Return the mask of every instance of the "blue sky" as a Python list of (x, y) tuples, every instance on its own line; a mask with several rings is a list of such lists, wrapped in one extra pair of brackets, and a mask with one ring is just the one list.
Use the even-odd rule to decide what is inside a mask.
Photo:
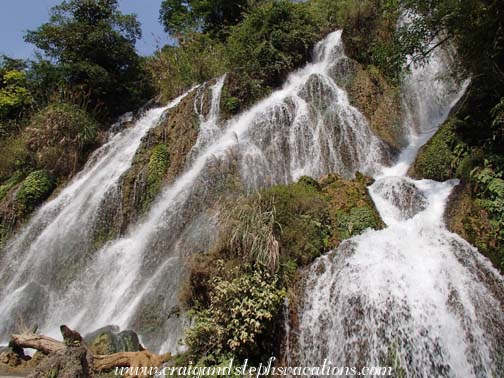
[[(34, 45), (26, 44), (23, 40), (23, 36), (26, 30), (34, 29), (49, 19), (49, 11), (52, 6), (59, 4), (62, 0), (0, 0), (0, 54), (5, 54), (12, 57), (19, 58), (28, 58), (33, 57), (34, 49)], [(143, 35), (142, 40), (138, 41), (136, 46), (141, 55), (147, 55), (153, 52), (157, 45), (162, 46), (168, 42), (168, 36), (163, 30), (158, 21), (159, 11), (161, 0), (119, 0), (119, 5), (122, 12), (127, 13), (136, 13), (142, 25), (142, 31)]]

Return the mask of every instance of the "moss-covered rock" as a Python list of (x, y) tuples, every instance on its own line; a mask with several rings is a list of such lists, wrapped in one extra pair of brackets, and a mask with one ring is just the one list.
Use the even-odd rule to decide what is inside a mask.
[(271, 89), (261, 85), (259, 80), (255, 80), (240, 70), (236, 70), (227, 74), (222, 93), (220, 105), (221, 114), (224, 119), (227, 119), (245, 110), (255, 102), (269, 93)]
[(168, 150), (165, 144), (160, 144), (153, 148), (147, 167), (147, 172), (146, 193), (147, 197), (146, 202), (150, 203), (160, 191), (163, 180), (165, 176), (170, 163)]
[(0, 245), (2, 245), (10, 236), (28, 217), (32, 212), (48, 198), (53, 191), (56, 185), (55, 181), (51, 175), (46, 171), (42, 170), (32, 172), (26, 176), (24, 172), (18, 172), (3, 184), (0, 188)]
[(139, 341), (138, 335), (132, 331), (119, 331), (118, 327), (107, 326), (85, 336), (84, 341), (91, 351), (96, 355), (104, 355), (122, 352), (134, 352), (144, 350)]
[(111, 193), (115, 197), (109, 199), (106, 206), (98, 216), (93, 238), (96, 245), (100, 246), (108, 240), (119, 235), (127, 229), (129, 225), (139, 219), (148, 209), (161, 190), (163, 183), (170, 183), (183, 171), (188, 156), (197, 139), (200, 119), (195, 110), (197, 104), (198, 112), (203, 112), (204, 117), (210, 109), (209, 101), (211, 97), (210, 88), (213, 82), (209, 82), (199, 90), (189, 93), (177, 106), (166, 111), (156, 126), (149, 130), (142, 140), (140, 146), (136, 152), (130, 168), (122, 175), (118, 193)]
[(391, 148), (395, 153), (405, 146), (406, 142), (405, 134), (402, 125), (403, 118), (400, 97), (400, 92), (398, 88), (389, 84), (377, 68), (371, 65), (365, 68), (355, 63), (354, 73), (350, 78), (346, 84), (347, 89), (351, 103), (361, 111), (366, 116), (373, 131), (378, 136)]
[(55, 182), (51, 175), (45, 170), (39, 170), (31, 173), (24, 179), (16, 195), (16, 207), (19, 215), (22, 216), (33, 211), (34, 208), (42, 203), (51, 193), (55, 187)]
[(448, 204), (445, 213), (445, 220), (450, 231), (458, 234), (474, 246), (484, 255), (490, 259), (494, 265), (502, 271), (504, 271), (504, 245), (500, 245), (498, 235), (499, 229), (498, 225), (494, 224), (488, 211), (480, 205), (475, 198), (469, 182), (464, 182), (454, 189), (449, 198)]
[(414, 163), (410, 169), (409, 175), (415, 178), (425, 178), (440, 181), (444, 181), (454, 177), (455, 173), (455, 168), (453, 164), (454, 160), (454, 155), (453, 151), (458, 141), (457, 136), (454, 130), (456, 119), (452, 118), (445, 122), (427, 144), (420, 150)]
[(331, 245), (335, 247), (343, 240), (361, 233), (368, 228), (377, 229), (383, 228), (384, 224), (377, 211), (367, 190), (367, 185), (371, 184), (371, 179), (357, 173), (355, 180), (348, 180), (342, 179), (335, 175), (329, 175), (321, 179), (320, 183), (322, 187), (322, 192), (326, 195), (329, 204), (328, 208), (331, 219)]

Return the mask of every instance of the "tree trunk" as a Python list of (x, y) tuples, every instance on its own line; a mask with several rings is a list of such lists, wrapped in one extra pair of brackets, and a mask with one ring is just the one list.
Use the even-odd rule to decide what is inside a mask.
[[(121, 352), (108, 355), (93, 355), (88, 349), (87, 351), (89, 356), (94, 370), (99, 372), (113, 369), (117, 367), (132, 367), (137, 368), (146, 367), (159, 367), (170, 358), (170, 354), (161, 355), (155, 354), (147, 350), (136, 352)], [(11, 335), (10, 346), (14, 347), (35, 349), (46, 354), (58, 353), (62, 354), (67, 348), (63, 342), (58, 341), (46, 336), (35, 334), (27, 334), (17, 335)]]

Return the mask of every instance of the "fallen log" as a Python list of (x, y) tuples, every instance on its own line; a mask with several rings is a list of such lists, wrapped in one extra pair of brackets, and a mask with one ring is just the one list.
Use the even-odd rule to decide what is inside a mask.
[(15, 335), (11, 335), (9, 346), (13, 347), (28, 348), (37, 350), (42, 352), (46, 354), (53, 353), (60, 353), (65, 349), (65, 345), (61, 342), (46, 336), (35, 334), (23, 334)]
[(105, 371), (113, 369), (117, 367), (160, 367), (169, 357), (169, 355), (158, 355), (147, 351), (133, 352), (122, 352), (109, 355), (99, 355), (93, 356), (93, 366), (98, 371)]
[[(108, 355), (95, 355), (89, 350), (85, 344), (81, 344), (86, 348), (92, 370), (99, 372), (111, 370), (117, 367), (131, 367), (135, 368), (150, 367), (159, 367), (171, 357), (170, 354), (159, 355), (146, 350), (135, 352), (121, 352)], [(74, 336), (70, 343), (68, 339), (68, 334), (64, 334), (64, 342), (58, 341), (46, 336), (32, 333), (26, 334), (15, 334), (11, 335), (10, 344), (11, 348), (28, 348), (37, 350), (47, 354), (63, 354), (67, 348), (78, 347), (82, 346), (78, 340), (82, 340), (76, 332), (72, 331)]]

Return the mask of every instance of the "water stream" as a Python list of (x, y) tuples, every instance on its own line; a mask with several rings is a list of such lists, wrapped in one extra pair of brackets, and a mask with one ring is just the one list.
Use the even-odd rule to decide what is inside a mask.
[[(449, 54), (439, 53), (424, 67), (414, 69), (404, 84), (405, 132), (410, 133), (410, 144), (391, 167), (392, 153), (372, 131), (363, 113), (351, 105), (347, 93), (339, 83), (348, 74), (340, 30), (330, 34), (314, 48), (314, 61), (290, 75), (284, 86), (245, 112), (226, 122), (221, 120), (219, 107), (225, 76), (214, 81), (209, 91), (198, 91), (194, 101), (194, 112), (199, 118), (199, 137), (186, 159), (185, 171), (161, 192), (147, 213), (120, 237), (105, 244), (97, 251), (90, 247), (89, 234), (96, 225), (95, 215), (108, 199), (107, 193), (116, 190), (146, 132), (156, 124), (166, 108), (150, 110), (135, 125), (119, 134), (94, 154), (84, 169), (61, 193), (38, 210), (26, 227), (7, 244), (0, 272), (0, 341), (6, 340), (18, 314), (39, 324), (41, 332), (56, 335), (60, 324), (67, 324), (84, 333), (112, 324), (137, 330), (146, 346), (157, 351), (177, 351), (185, 322), (177, 297), (185, 274), (185, 259), (191, 253), (208, 250), (215, 236), (217, 198), (232, 191), (250, 191), (280, 183), (291, 183), (303, 175), (318, 177), (332, 172), (350, 178), (357, 170), (377, 178), (369, 190), (388, 228), (365, 233), (348, 241), (314, 263), (306, 275), (306, 287), (299, 311), (299, 327), (290, 327), (288, 359), (312, 366), (327, 357), (342, 365), (383, 364), (389, 360), (404, 368), (407, 376), (486, 377), (504, 366), (496, 358), (503, 355), (503, 279), (475, 249), (445, 228), (442, 218), (447, 198), (456, 182), (415, 181), (404, 177), (420, 146), (430, 138), (465, 89), (450, 80), (438, 80), (448, 72)], [(205, 95), (211, 96), (208, 114), (204, 112)], [(182, 96), (167, 107), (176, 107)]]
[[(329, 35), (314, 48), (314, 61), (290, 75), (284, 86), (246, 112), (227, 122), (221, 122), (219, 115), (220, 96), (225, 77), (218, 79), (210, 90), (210, 114), (203, 115), (204, 91), (195, 96), (194, 110), (200, 119), (198, 138), (186, 161), (186, 169), (174, 182), (163, 190), (146, 216), (128, 230), (125, 235), (108, 243), (96, 252), (84, 253), (87, 236), (87, 224), (91, 224), (96, 207), (109, 187), (115, 187), (118, 178), (130, 164), (144, 130), (152, 126), (163, 110), (152, 110), (129, 132), (138, 136), (134, 143), (125, 139), (123, 148), (131, 152), (119, 159), (125, 152), (116, 144), (108, 148), (109, 154), (101, 160), (93, 159), (79, 177), (89, 177), (88, 181), (78, 178), (54, 200), (41, 208), (30, 223), (6, 248), (8, 266), (0, 271), (0, 282), (5, 282), (0, 298), (0, 336), (5, 339), (17, 313), (37, 321), (42, 332), (57, 334), (57, 325), (66, 323), (84, 333), (109, 324), (116, 324), (123, 328), (132, 327), (140, 332), (142, 339), (151, 349), (175, 351), (184, 323), (178, 307), (178, 293), (183, 276), (185, 257), (192, 252), (207, 250), (213, 240), (216, 215), (213, 208), (218, 196), (226, 193), (231, 185), (249, 191), (279, 183), (289, 183), (304, 175), (316, 177), (332, 172), (351, 177), (357, 170), (369, 174), (377, 173), (391, 156), (385, 145), (373, 134), (365, 117), (351, 104), (344, 89), (336, 83), (344, 73), (345, 60), (340, 30)], [(75, 262), (80, 260), (79, 268), (70, 280), (59, 281), (54, 278), (68, 271), (75, 272)], [(51, 209), (63, 202), (69, 210), (52, 216)], [(115, 160), (120, 160), (122, 166), (116, 167)], [(89, 202), (88, 196), (98, 199)]]
[(338, 249), (317, 260), (305, 274), (305, 287), (298, 314), (299, 324), (296, 330), (289, 332), (288, 358), (298, 366), (316, 366), (326, 359), (336, 366), (393, 366), (396, 377), (498, 377), (504, 370), (504, 282), (502, 277), (478, 251), (458, 236), (447, 230), (443, 217), (449, 194), (458, 183), (456, 179), (444, 183), (427, 180), (413, 180), (405, 176), (419, 149), (433, 134), (463, 93), (467, 83), (456, 84), (448, 76), (450, 59), (445, 51), (437, 51), (426, 66), (414, 68), (404, 84), (403, 94), (407, 111), (406, 126), (411, 131), (410, 144), (403, 152), (395, 165), (383, 169), (368, 190), (386, 226), (385, 230), (370, 230), (341, 244)]

